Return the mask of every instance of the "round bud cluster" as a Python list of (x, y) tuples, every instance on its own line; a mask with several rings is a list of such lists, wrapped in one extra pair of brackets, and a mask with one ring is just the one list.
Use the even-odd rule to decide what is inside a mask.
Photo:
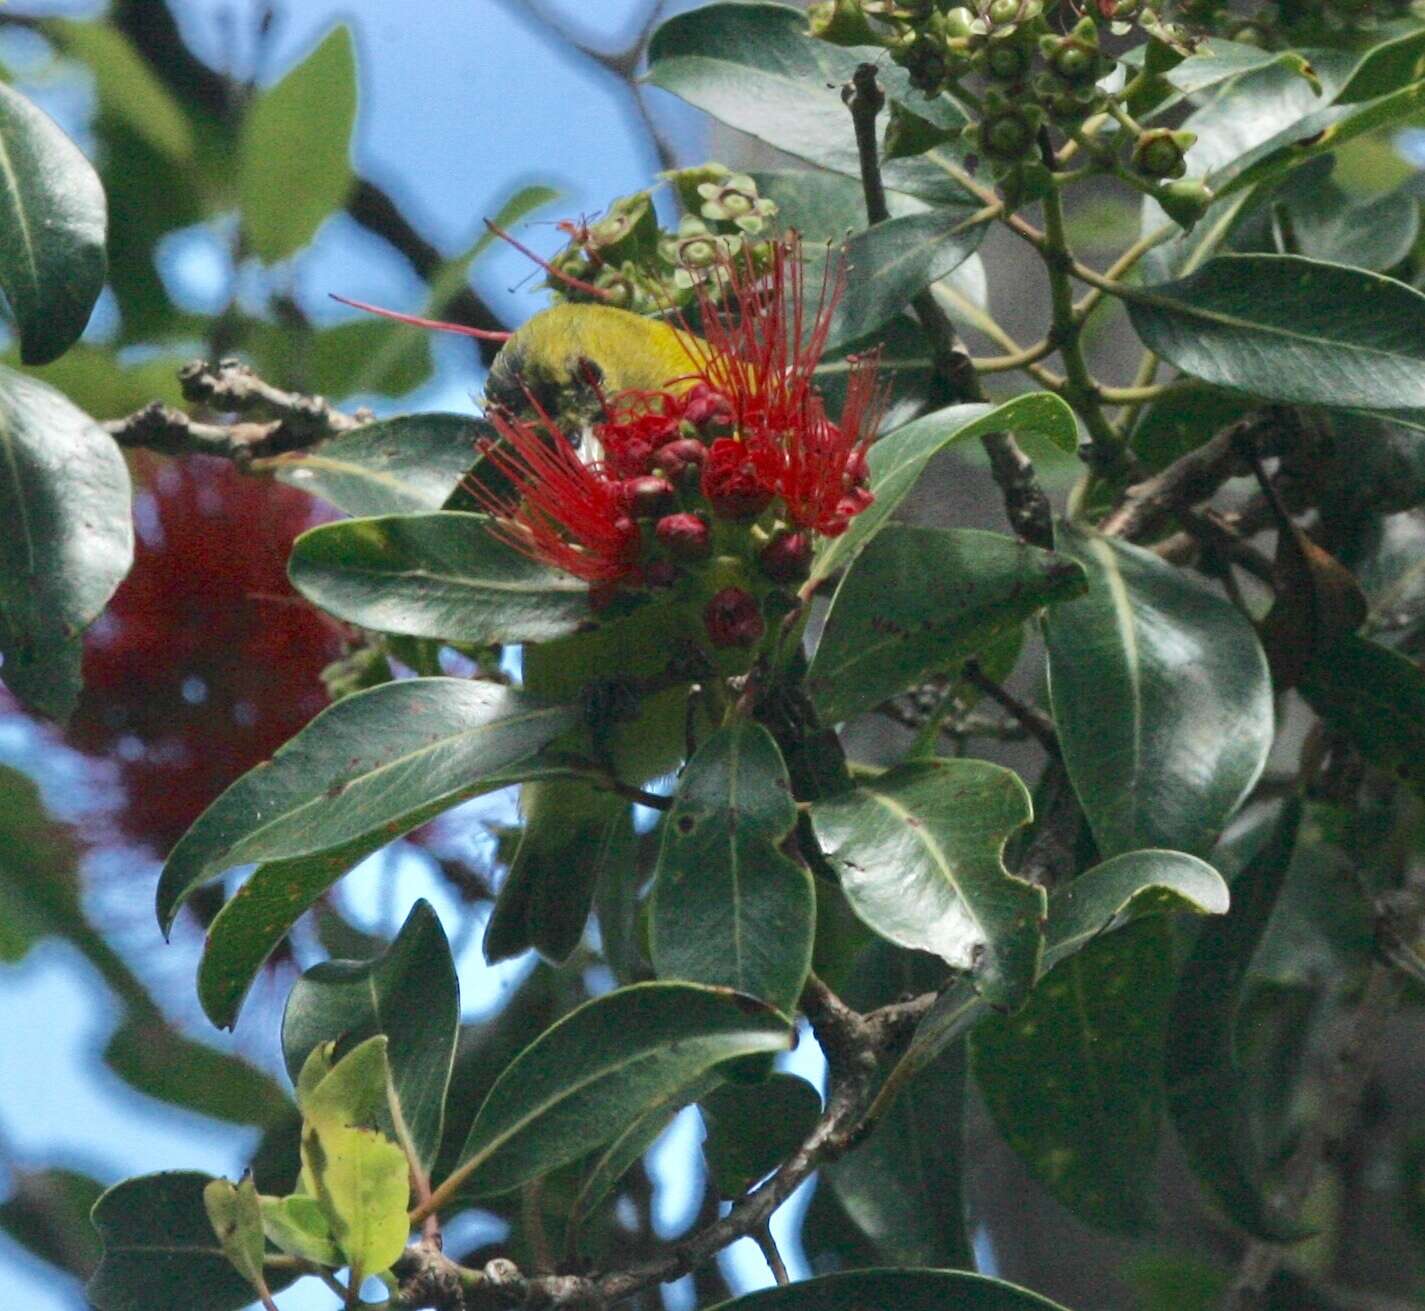
[(660, 229), (649, 190), (616, 199), (598, 220), (564, 221), (557, 226), (570, 237), (567, 245), (550, 260), (548, 286), (557, 300), (597, 302), (646, 314), (660, 314), (689, 307), (696, 298), (693, 291), (729, 259), (747, 251), (759, 267), (770, 261), (769, 232), (778, 209), (774, 201), (759, 194), (755, 179), (714, 162), (662, 175), (675, 187), (685, 213), (675, 231)]

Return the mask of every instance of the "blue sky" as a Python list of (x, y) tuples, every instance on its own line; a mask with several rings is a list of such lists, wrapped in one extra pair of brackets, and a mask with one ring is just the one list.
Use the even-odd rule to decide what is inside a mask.
[[(564, 194), (547, 219), (597, 210), (610, 198), (648, 184), (658, 163), (636, 122), (626, 88), (587, 61), (560, 49), (499, 0), (283, 0), (261, 75), (266, 82), (306, 54), (336, 21), (348, 21), (356, 33), (361, 95), (354, 155), (358, 169), (394, 194), (423, 234), (450, 255), (465, 249), (505, 197), (525, 182), (545, 182)], [(103, 986), (78, 953), (59, 941), (40, 945), (19, 966), (0, 966), (0, 1028), (23, 1058), (0, 1062), (0, 1189), (5, 1155), (22, 1165), (71, 1164), (109, 1181), (163, 1167), (192, 1167), (236, 1176), (253, 1146), (254, 1133), (167, 1108), (134, 1095), (103, 1067), (98, 1054), (118, 1015)], [(336, 217), (290, 271), (299, 296), (316, 311), (331, 312), (325, 293), (334, 290), (399, 306), (421, 304), (423, 292), (407, 269), (347, 220)], [(152, 869), (128, 870), (127, 891), (104, 893), (102, 917), (116, 924), (144, 978), (178, 998), (177, 1009), (196, 1020), (192, 991), (193, 942), (164, 949), (149, 911)], [(346, 882), (353, 917), (392, 931), (416, 896), (431, 896), (453, 939), (461, 934), (456, 905), (415, 861), (371, 864)], [(208, 60), (246, 77), (254, 67), (252, 32), (231, 19), (258, 11), (240, 0), (180, 0), (174, 6), (189, 42)], [(22, 723), (0, 717), (0, 759), (39, 777), (55, 809), (74, 816), (87, 805), (65, 753), (43, 745)], [(699, 1129), (691, 1110), (677, 1121), (655, 1153), (660, 1225), (676, 1230), (696, 1193)], [(32, 1311), (75, 1311), (83, 1299), (0, 1238), (0, 1302)], [(229, 274), (219, 241), (190, 232), (165, 251), (166, 272), (195, 306), (223, 290)], [(437, 341), (438, 376), (412, 399), (412, 408), (470, 409), (481, 384), (465, 348)], [(476, 287), (514, 321), (538, 310), (539, 296), (516, 286), (529, 270), (519, 255), (500, 249), (477, 268)], [(643, 0), (598, 0), (598, 31), (578, 27), (595, 7), (570, 0), (549, 0), (547, 8), (604, 49), (620, 46), (647, 7)], [(467, 1015), (488, 1011), (526, 966), (517, 962), (492, 971), (479, 959), (479, 933), (468, 933), (460, 962)], [(689, 162), (703, 157), (705, 132), (699, 117), (657, 91), (650, 93), (661, 125)], [(83, 139), (84, 87), (60, 85), (41, 94), (45, 106)], [(749, 1241), (724, 1259), (742, 1287), (766, 1281), (766, 1266)], [(205, 1037), (270, 1061), (272, 1034), (252, 1033), (252, 1024), (227, 1040), (207, 1029)], [(86, 16), (103, 10), (93, 3), (15, 3), (12, 14)], [(284, 1311), (331, 1306), (331, 1295), (316, 1285), (280, 1297)], [(822, 1067), (814, 1042), (802, 1043), (793, 1067), (819, 1081)], [(553, 227), (529, 226), (521, 235), (546, 251), (558, 245)], [(672, 1309), (689, 1306), (688, 1289), (673, 1287), (667, 1298)], [(802, 1196), (782, 1211), (783, 1229), (806, 1200)]]

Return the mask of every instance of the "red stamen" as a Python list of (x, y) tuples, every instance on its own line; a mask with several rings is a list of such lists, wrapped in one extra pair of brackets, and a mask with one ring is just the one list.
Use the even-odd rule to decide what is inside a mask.
[(601, 300), (607, 300), (611, 294), (608, 290), (583, 281), (557, 268), (550, 262), (541, 257), (487, 217), (484, 222), (488, 230), (494, 235), (503, 240), (542, 268), (553, 278), (572, 288), (593, 296)]
[(465, 325), (439, 321), (395, 311), (333, 293), (329, 293), (330, 298), (351, 307), (409, 325), (467, 336), (481, 340), (505, 342), (513, 336), (514, 332), (503, 330), (484, 330)]

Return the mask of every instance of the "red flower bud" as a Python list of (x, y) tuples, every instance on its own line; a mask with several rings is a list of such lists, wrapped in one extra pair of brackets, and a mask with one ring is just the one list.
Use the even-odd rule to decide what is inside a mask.
[(809, 576), (812, 553), (812, 543), (809, 533), (780, 533), (759, 553), (759, 562), (765, 575), (777, 583), (792, 583), (805, 580)]
[(744, 443), (730, 438), (719, 438), (709, 449), (702, 476), (702, 489), (717, 516), (732, 519), (753, 519), (769, 505), (776, 491), (764, 483)]
[(864, 483), (869, 476), (869, 465), (864, 448), (856, 448), (849, 454), (845, 467), (845, 476), (848, 482), (854, 486)]
[(654, 457), (654, 464), (672, 478), (676, 478), (690, 467), (701, 467), (706, 460), (707, 450), (704, 444), (699, 440), (690, 438), (682, 438), (666, 444), (659, 449)]
[(665, 512), (671, 506), (674, 495), (674, 488), (666, 479), (654, 476), (647, 475), (628, 479), (622, 484), (622, 493), (630, 514), (636, 518), (653, 518)]
[(761, 639), (765, 630), (765, 625), (755, 598), (743, 589), (734, 586), (720, 590), (704, 608), (704, 622), (713, 645), (719, 647), (751, 647)]
[(655, 531), (658, 540), (676, 558), (684, 560), (695, 560), (705, 558), (709, 553), (711, 547), (709, 527), (705, 521), (692, 513), (678, 513), (666, 516), (658, 521)]
[(730, 398), (705, 383), (697, 383), (685, 395), (682, 418), (699, 429), (713, 427), (730, 430), (736, 417)]

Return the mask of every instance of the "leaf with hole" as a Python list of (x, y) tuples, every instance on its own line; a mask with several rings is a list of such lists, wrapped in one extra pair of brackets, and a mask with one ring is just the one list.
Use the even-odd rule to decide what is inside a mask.
[(1030, 795), (1012, 771), (975, 759), (931, 759), (905, 764), (813, 806), (812, 821), (818, 842), (856, 913), (877, 933), (903, 947), (933, 952), (953, 967), (971, 972), (975, 988), (994, 1006), (1016, 1006), (1025, 998), (1038, 972), (1043, 942), (1044, 891), (1007, 872), (1002, 859), (1004, 844), (1032, 817)]

